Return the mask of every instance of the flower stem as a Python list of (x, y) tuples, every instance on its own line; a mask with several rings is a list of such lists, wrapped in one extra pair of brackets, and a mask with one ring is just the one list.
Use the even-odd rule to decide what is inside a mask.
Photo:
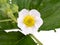
[(6, 19), (4, 20), (0, 20), (0, 22), (2, 22), (13, 21), (10, 19)]
[(38, 43), (36, 44), (43, 45), (34, 35), (30, 34), (28, 35)]
[(8, 15), (13, 21), (17, 23), (17, 21), (14, 15), (12, 14), (10, 15)]

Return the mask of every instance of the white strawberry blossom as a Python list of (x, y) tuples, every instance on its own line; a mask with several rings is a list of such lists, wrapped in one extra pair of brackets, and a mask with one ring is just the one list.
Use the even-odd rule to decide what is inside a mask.
[(22, 29), (19, 31), (26, 35), (28, 34), (32, 34), (36, 32), (37, 32), (37, 31), (41, 26), (43, 24), (43, 20), (42, 20), (40, 12), (36, 11), (38, 10), (32, 9), (33, 10), (22, 9), (19, 13), (17, 20), (18, 24), (18, 27)]

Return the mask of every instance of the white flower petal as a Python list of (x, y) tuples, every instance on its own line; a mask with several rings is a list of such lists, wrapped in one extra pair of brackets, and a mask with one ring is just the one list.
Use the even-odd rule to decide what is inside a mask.
[(36, 20), (35, 26), (38, 28), (42, 26), (41, 25), (43, 24), (43, 22), (42, 18), (39, 18), (37, 19)]
[(34, 16), (38, 17), (42, 16), (40, 14), (40, 12), (36, 11), (38, 10), (32, 9), (29, 13), (29, 14)]
[(35, 26), (31, 28), (31, 30), (30, 34), (34, 34), (36, 32), (38, 31), (35, 31), (39, 29), (35, 28)]
[(30, 27), (23, 26), (21, 29), (23, 30), (21, 32), (26, 35), (29, 34), (33, 34), (33, 33), (37, 32), (38, 28), (34, 27), (28, 28)]
[[(24, 24), (23, 23), (19, 23), (18, 26), (19, 27), (22, 29), (19, 31), (26, 35), (26, 34), (30, 34), (29, 33), (26, 29)], [(21, 32), (21, 30), (22, 30), (22, 31)]]
[(37, 32), (38, 28), (37, 27), (33, 27), (35, 28), (32, 28), (32, 30), (31, 34), (33, 34)]
[(19, 16), (17, 17), (21, 17), (21, 18), (25, 16), (29, 11), (25, 9), (24, 9), (19, 12)]
[(21, 21), (19, 17), (17, 20), (18, 24), (17, 24), (19, 28), (22, 28), (23, 26)]
[(24, 27), (20, 29), (22, 29), (22, 31), (21, 32), (26, 35), (31, 33), (32, 29), (31, 31), (28, 27)]
[(37, 32), (38, 28), (34, 26), (35, 27), (27, 28), (29, 27), (25, 27), (22, 29), (22, 33), (26, 35), (29, 34), (35, 34), (33, 33)]
[(18, 30), (25, 35), (26, 35), (30, 33), (26, 31), (27, 30), (24, 30), (20, 31), (22, 30)]

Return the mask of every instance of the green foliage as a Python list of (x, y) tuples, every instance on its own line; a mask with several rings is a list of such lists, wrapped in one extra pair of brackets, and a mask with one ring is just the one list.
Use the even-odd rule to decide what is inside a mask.
[(42, 1), (43, 0), (21, 0), (23, 1), (19, 0), (18, 1), (16, 0), (12, 0), (12, 3), (14, 3), (18, 5), (19, 7), (19, 11), (25, 8), (26, 9), (37, 9)]
[(23, 1), (20, 0), (16, 1), (18, 0), (13, 0), (13, 3), (17, 4), (19, 7), (19, 11), (23, 9), (23, 8), (30, 9), (28, 10), (33, 9), (37, 9), (41, 14), (42, 20), (43, 18), (44, 24), (39, 28), (39, 32), (41, 30), (55, 30), (55, 28), (60, 28), (60, 0), (21, 0)]
[(21, 39), (24, 35), (19, 32), (11, 32), (7, 33), (3, 31), (0, 31), (0, 45), (15, 45), (15, 44), (19, 39), (20, 41), (20, 37)]
[(7, 0), (0, 0), (0, 4), (4, 4), (7, 3)]
[(60, 0), (43, 0), (40, 6), (40, 9), (41, 15), (43, 19), (44, 23), (40, 28), (39, 30), (55, 30), (56, 28), (60, 28)]
[[(19, 32), (11, 32), (7, 33), (3, 31), (0, 31), (0, 45), (23, 45), (21, 44), (26, 45), (36, 45), (36, 44), (28, 35), (26, 36)], [(26, 40), (27, 40), (27, 41), (26, 42)]]
[[(43, 20), (43, 24), (39, 29), (38, 31), (45, 30), (55, 30), (55, 28), (60, 28), (60, 0), (17, 0), (19, 1), (15, 0), (12, 0), (12, 1), (11, 5), (9, 0), (0, 0), (0, 38), (1, 36), (0, 41), (0, 45), (23, 45), (21, 44), (26, 45), (37, 45), (29, 36), (25, 36), (19, 32), (13, 32), (7, 33), (2, 30), (11, 29), (19, 28), (17, 26), (16, 20), (18, 15), (18, 10), (20, 11), (20, 10), (24, 9), (24, 8), (29, 10), (34, 9), (38, 10), (41, 14), (41, 16)], [(19, 8), (20, 9), (18, 9), (18, 8)], [(27, 41), (26, 42), (26, 40), (27, 40)]]
[(28, 34), (27, 36), (23, 37), (18, 43), (17, 45), (36, 45), (38, 44), (34, 42)]

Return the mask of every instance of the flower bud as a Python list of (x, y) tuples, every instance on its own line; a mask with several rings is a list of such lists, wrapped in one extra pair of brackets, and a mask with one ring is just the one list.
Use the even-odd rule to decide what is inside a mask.
[(10, 5), (7, 3), (1, 6), (3, 7), (1, 9), (6, 15), (8, 11), (6, 11), (10, 9)]
[(13, 12), (13, 13), (18, 12), (18, 6), (15, 4), (13, 4), (11, 8)]

